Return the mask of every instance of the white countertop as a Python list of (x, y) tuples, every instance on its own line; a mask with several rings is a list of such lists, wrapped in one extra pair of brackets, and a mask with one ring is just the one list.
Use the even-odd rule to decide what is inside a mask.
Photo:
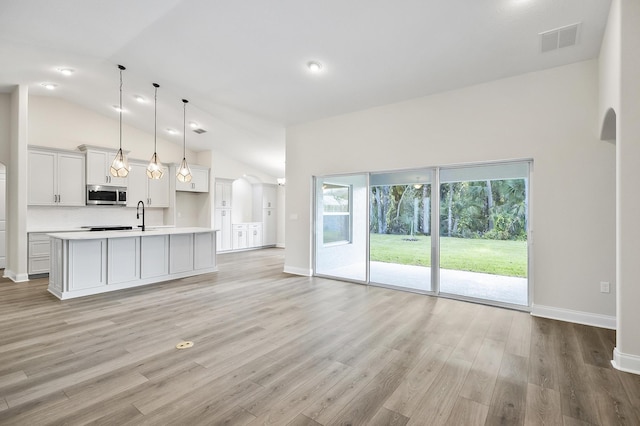
[(144, 232), (139, 229), (111, 231), (92, 231), (72, 232), (50, 233), (48, 235), (53, 238), (57, 238), (67, 240), (87, 240), (94, 239), (117, 238), (121, 238), (143, 236), (179, 234), (217, 232), (218, 229), (199, 227), (159, 227), (149, 226)]

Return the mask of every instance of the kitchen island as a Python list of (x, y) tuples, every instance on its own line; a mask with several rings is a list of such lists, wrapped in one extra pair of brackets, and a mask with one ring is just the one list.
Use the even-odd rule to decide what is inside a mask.
[(51, 243), (49, 283), (48, 291), (60, 299), (67, 299), (112, 291), (213, 272), (217, 272), (216, 253), (216, 229), (188, 227), (182, 228), (161, 228), (157, 228), (96, 232), (74, 232), (50, 233)]

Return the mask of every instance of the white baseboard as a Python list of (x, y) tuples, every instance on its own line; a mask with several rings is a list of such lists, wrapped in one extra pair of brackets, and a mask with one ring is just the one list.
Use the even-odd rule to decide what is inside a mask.
[(531, 315), (581, 324), (593, 326), (610, 329), (616, 329), (616, 317), (580, 311), (576, 311), (567, 309), (540, 305), (532, 305)]
[(7, 278), (13, 281), (14, 282), (24, 282), (29, 281), (29, 279), (28, 274), (17, 274), (12, 271), (8, 269), (6, 269), (5, 268), (3, 277)]
[(285, 246), (284, 243), (277, 243), (276, 246), (276, 248), (283, 248), (284, 250)]
[(284, 272), (287, 273), (296, 275), (307, 276), (312, 276), (312, 270), (303, 268), (293, 267), (285, 265), (284, 268)]
[(612, 366), (617, 369), (622, 371), (640, 375), (640, 356), (629, 354), (625, 354), (619, 351), (617, 347), (613, 350), (613, 359), (611, 362)]

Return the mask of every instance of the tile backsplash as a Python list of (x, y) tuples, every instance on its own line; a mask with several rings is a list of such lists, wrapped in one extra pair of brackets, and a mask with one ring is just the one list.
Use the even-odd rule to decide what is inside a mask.
[[(27, 210), (27, 231), (30, 232), (36, 230), (62, 230), (68, 228), (77, 228), (83, 226), (108, 225), (115, 225), (136, 226), (141, 223), (141, 219), (136, 219), (136, 209), (131, 207), (109, 206), (65, 207), (47, 207), (29, 206)], [(145, 224), (152, 226), (156, 226), (163, 225), (163, 209), (159, 209), (145, 208)]]

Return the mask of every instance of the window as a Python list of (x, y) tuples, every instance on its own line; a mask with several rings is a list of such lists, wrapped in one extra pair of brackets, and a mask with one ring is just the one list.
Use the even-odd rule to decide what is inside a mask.
[(325, 183), (322, 187), (323, 201), (323, 244), (343, 243), (347, 243), (351, 242), (351, 191), (350, 186), (330, 184)]

